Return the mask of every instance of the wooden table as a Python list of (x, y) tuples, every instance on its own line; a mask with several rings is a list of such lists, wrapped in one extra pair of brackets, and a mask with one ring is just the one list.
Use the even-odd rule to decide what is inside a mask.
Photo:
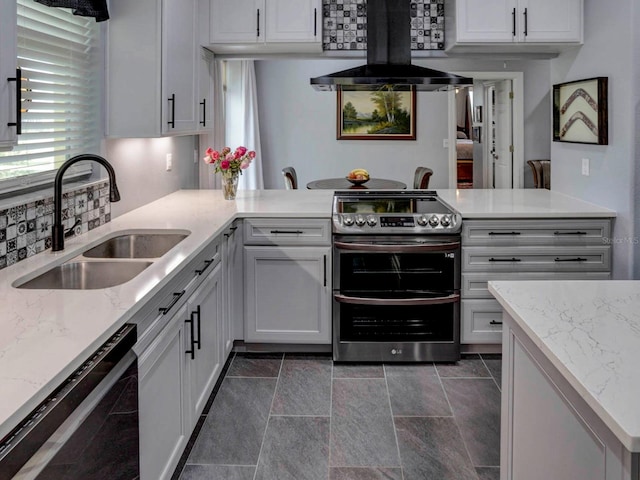
[(334, 190), (349, 189), (369, 189), (373, 190), (380, 189), (406, 189), (407, 185), (403, 182), (387, 179), (375, 178), (371, 178), (365, 183), (361, 185), (354, 185), (345, 178), (329, 178), (312, 181), (307, 184), (307, 189), (330, 189)]

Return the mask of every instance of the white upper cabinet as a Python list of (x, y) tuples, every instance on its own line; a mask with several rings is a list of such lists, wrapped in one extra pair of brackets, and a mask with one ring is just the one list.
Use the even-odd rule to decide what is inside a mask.
[(447, 17), (447, 47), (469, 44), (510, 44), (514, 45), (533, 44), (580, 44), (583, 40), (583, 0), (447, 0), (445, 10)]
[(15, 0), (0, 0), (0, 10), (2, 14), (0, 18), (0, 150), (7, 150), (17, 143), (17, 139), (18, 105), (16, 105), (17, 85), (16, 78), (17, 56), (16, 43), (17, 5)]
[(212, 50), (219, 53), (240, 52), (302, 52), (321, 51), (322, 47), (322, 9), (321, 0), (210, 0), (210, 41)]
[(107, 64), (107, 137), (154, 137), (197, 133), (202, 130), (200, 122), (202, 115), (200, 82), (203, 57), (200, 53), (199, 30), (199, 4), (197, 0), (110, 0), (110, 19), (107, 23), (108, 35)]

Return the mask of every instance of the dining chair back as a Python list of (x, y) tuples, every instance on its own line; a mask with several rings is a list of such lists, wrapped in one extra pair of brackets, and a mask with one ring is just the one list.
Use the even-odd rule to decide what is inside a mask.
[(528, 160), (527, 163), (531, 168), (533, 174), (534, 188), (541, 188), (550, 189), (550, 160)]
[(430, 179), (433, 173), (432, 169), (425, 167), (420, 166), (416, 168), (414, 176), (414, 180), (413, 189), (428, 189)]
[(282, 169), (283, 178), (284, 176), (285, 187), (287, 190), (298, 189), (297, 175), (294, 167), (286, 167)]

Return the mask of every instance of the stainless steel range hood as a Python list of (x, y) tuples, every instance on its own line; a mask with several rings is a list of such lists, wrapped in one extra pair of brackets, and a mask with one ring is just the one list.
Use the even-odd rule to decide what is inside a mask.
[(472, 85), (472, 79), (411, 64), (410, 13), (410, 0), (367, 0), (367, 64), (362, 66), (310, 79), (311, 84), (315, 90), (336, 90), (344, 86), (355, 87), (369, 87), (377, 85), (394, 85), (413, 86), (420, 91), (444, 90), (450, 87)]

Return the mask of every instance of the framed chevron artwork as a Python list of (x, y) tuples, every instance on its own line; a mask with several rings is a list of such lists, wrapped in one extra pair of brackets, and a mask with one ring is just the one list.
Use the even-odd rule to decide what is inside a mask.
[(553, 85), (553, 140), (563, 142), (608, 145), (608, 118), (607, 105), (608, 77), (597, 77), (589, 79), (575, 81)]

